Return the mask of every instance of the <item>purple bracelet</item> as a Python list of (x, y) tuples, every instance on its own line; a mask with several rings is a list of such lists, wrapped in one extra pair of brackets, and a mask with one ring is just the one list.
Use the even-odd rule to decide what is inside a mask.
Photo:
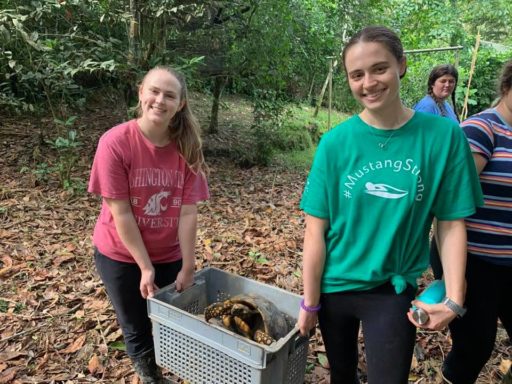
[(320, 310), (321, 306), (321, 304), (319, 304), (316, 306), (312, 306), (312, 307), (305, 305), (304, 299), (303, 298), (300, 302), (300, 307), (307, 312), (312, 313), (317, 312)]

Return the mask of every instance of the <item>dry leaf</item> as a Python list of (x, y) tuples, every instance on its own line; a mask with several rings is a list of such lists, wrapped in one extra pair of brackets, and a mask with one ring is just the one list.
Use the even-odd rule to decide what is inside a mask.
[(0, 355), (0, 361), (7, 361), (15, 359), (21, 356), (24, 356), (28, 354), (26, 352), (14, 351), (7, 351), (5, 352), (1, 352)]
[(63, 349), (62, 353), (67, 354), (75, 353), (76, 352), (83, 347), (84, 344), (86, 339), (86, 335), (84, 334), (79, 337), (64, 350)]
[(89, 361), (88, 365), (88, 369), (91, 374), (102, 373), (104, 369), (97, 355), (95, 354), (94, 354)]
[(0, 374), (0, 384), (6, 384), (11, 382), (16, 376), (16, 372), (21, 369), (19, 368), (21, 367), (14, 367), (10, 368), (1, 373)]
[(3, 268), (8, 268), (12, 267), (13, 263), (12, 258), (10, 256), (4, 255), (5, 256), (1, 256), (0, 259), (3, 264)]
[(499, 369), (502, 374), (507, 374), (511, 368), (512, 364), (512, 360), (506, 359), (502, 359), (499, 366)]
[(322, 353), (319, 353), (317, 356), (318, 361), (322, 367), (327, 369), (328, 368), (330, 367), (329, 364), (326, 354)]
[(49, 357), (48, 353), (45, 353), (45, 354), (42, 359), (40, 363), (37, 365), (36, 370), (37, 371), (41, 371), (44, 367), (48, 361)]
[(61, 256), (54, 259), (53, 264), (56, 267), (60, 266), (63, 263), (74, 259), (75, 257), (72, 255), (64, 255), (66, 256)]

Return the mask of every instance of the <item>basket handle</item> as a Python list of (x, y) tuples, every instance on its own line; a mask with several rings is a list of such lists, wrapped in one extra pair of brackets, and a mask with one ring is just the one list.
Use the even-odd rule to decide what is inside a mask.
[(295, 353), (296, 350), (304, 344), (309, 342), (309, 339), (312, 335), (310, 331), (310, 335), (306, 337), (307, 336), (304, 336), (300, 335), (300, 333), (295, 336), (295, 338), (291, 344), (290, 350), (289, 354), (291, 355)]

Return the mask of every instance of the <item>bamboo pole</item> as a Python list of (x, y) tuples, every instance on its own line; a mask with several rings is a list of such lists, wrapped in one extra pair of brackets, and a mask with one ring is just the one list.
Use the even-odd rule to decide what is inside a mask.
[(329, 57), (329, 79), (328, 100), (328, 123), (327, 129), (328, 131), (331, 127), (331, 120), (332, 100), (332, 88), (333, 68), (333, 57)]
[[(319, 110), (325, 94), (325, 92), (329, 83), (329, 81), (330, 75), (328, 74), (322, 88), (319, 96), (316, 102), (316, 105), (313, 117), (317, 117)], [(338, 65), (338, 60), (335, 60), (332, 66), (335, 67)]]
[(477, 33), (475, 45), (472, 57), (471, 65), (469, 75), (465, 98), (462, 110), (460, 116), (460, 121), (464, 121), (467, 117), (468, 111), (468, 104), (471, 82), (472, 78), (476, 65), (477, 55), (480, 43), (480, 28), (478, 28)]

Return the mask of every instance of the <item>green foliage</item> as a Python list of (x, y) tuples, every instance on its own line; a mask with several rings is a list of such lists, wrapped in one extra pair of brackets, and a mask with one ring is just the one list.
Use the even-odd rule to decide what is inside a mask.
[[(46, 162), (42, 163), (38, 164), (34, 170), (32, 170), (32, 173), (36, 178), (39, 182), (44, 183), (48, 182), (51, 174), (56, 170), (54, 168), (49, 166)], [(28, 170), (29, 169), (23, 168), (22, 167), (21, 173)]]
[(250, 258), (259, 264), (264, 264), (268, 263), (268, 259), (263, 256), (262, 255), (260, 252), (254, 249), (251, 249), (248, 254)]
[[(488, 48), (483, 48), (479, 50), (474, 74), (471, 83), (470, 96), (468, 100), (468, 116), (489, 108), (498, 95), (498, 83), (501, 69), (504, 63), (509, 60), (512, 54), (512, 50), (508, 52), (497, 53), (493, 50)], [(462, 88), (458, 89), (458, 99), (462, 106), (466, 92), (467, 84), (469, 77), (469, 70), (462, 68), (460, 72)]]
[(458, 2), (461, 9), (460, 15), (464, 24), (466, 30), (474, 37), (477, 33), (479, 28), (483, 41), (491, 41), (497, 43), (512, 44), (512, 26), (510, 22), (512, 15), (512, 6), (509, 0), (469, 0)]
[(121, 341), (115, 341), (108, 344), (109, 349), (115, 351), (126, 351), (126, 345)]
[[(94, 73), (97, 80), (115, 69), (115, 58), (123, 63), (115, 49), (119, 41), (108, 37), (104, 27), (93, 21), (97, 16), (99, 4), (93, 1), (84, 4), (78, 1), (59, 2), (48, 0), (42, 0), (37, 2), (21, 1), (3, 1), (0, 16), (0, 68), (6, 68), (0, 81), (0, 87), (3, 95), (0, 99), (1, 105), (14, 112), (41, 110), (45, 103), (55, 117), (65, 114), (68, 106), (76, 107), (85, 104), (86, 89), (80, 82), (81, 77), (87, 77)], [(80, 23), (81, 19), (87, 23)]]
[[(289, 113), (283, 127), (293, 127), (293, 131), (305, 141), (300, 141), (301, 145), (289, 145), (283, 146), (281, 150), (276, 150), (272, 158), (272, 166), (281, 167), (288, 170), (296, 170), (302, 172), (307, 172), (311, 166), (316, 149), (316, 145), (319, 141), (323, 133), (328, 130), (328, 111), (321, 108), (316, 118), (312, 117), (314, 108), (308, 105), (288, 105)], [(348, 116), (333, 110), (331, 114), (331, 128), (344, 121)], [(308, 137), (303, 136), (307, 133)]]
[[(84, 189), (83, 182), (72, 180), (72, 172), (76, 165), (79, 158), (79, 150), (82, 144), (77, 139), (77, 131), (72, 128), (77, 116), (72, 116), (65, 120), (54, 119), (54, 123), (59, 127), (59, 132), (65, 129), (66, 133), (64, 136), (60, 135), (53, 139), (44, 141), (57, 153), (57, 160), (53, 165), (50, 159), (45, 162), (40, 163), (31, 171), (38, 181), (45, 183), (49, 181), (51, 175), (57, 174), (60, 186), (65, 189), (76, 189), (80, 190)], [(31, 170), (27, 167), (23, 167), (19, 173), (24, 173)]]
[(76, 140), (77, 131), (73, 129), (69, 129), (66, 137), (59, 136), (54, 140), (48, 140), (47, 143), (58, 152), (58, 161), (56, 165), (56, 170), (58, 174), (61, 187), (68, 189), (73, 187), (73, 183), (71, 177), (72, 171), (76, 165), (76, 161), (78, 160), (79, 156), (78, 148), (82, 145), (80, 142)]
[(274, 90), (256, 90), (254, 94), (253, 103), (254, 108), (253, 110), (254, 122), (251, 128), (251, 140), (253, 144), (249, 150), (241, 153), (239, 162), (243, 166), (252, 166), (256, 165), (267, 166), (271, 163), (272, 156), (275, 151), (274, 145), (276, 134), (282, 127), (286, 116), (286, 103)]
[(298, 150), (276, 153), (273, 157), (272, 162), (272, 166), (280, 167), (289, 170), (296, 170), (304, 173), (308, 172), (313, 160), (316, 149), (316, 147), (314, 147), (304, 150)]
[[(8, 302), (2, 299), (0, 299), (0, 313), (6, 313), (10, 310), (9, 309), (10, 306)], [(16, 314), (20, 313), (25, 307), (26, 306), (22, 303), (16, 303), (13, 308), (12, 311), (15, 315)]]
[[(56, 120), (74, 113), (73, 109), (84, 107), (90, 94), (113, 86), (125, 91), (128, 108), (136, 95), (135, 83), (147, 69), (157, 64), (170, 64), (185, 72), (190, 87), (210, 87), (212, 77), (222, 76), (228, 79), (226, 91), (260, 96), (255, 90), (266, 89), (283, 99), (301, 102), (319, 94), (327, 73), (328, 56), (339, 58), (342, 46), (355, 31), (366, 25), (383, 24), (399, 32), (406, 50), (463, 45), (458, 60), (461, 77), (457, 91), (457, 104), (459, 111), (462, 104), (471, 61), (471, 51), (479, 27), (482, 37), (482, 45), (470, 92), (470, 114), (487, 107), (494, 97), (494, 80), (499, 66), (509, 54), (512, 41), (512, 2), (504, 0), (388, 0), (384, 1), (370, 0), (214, 0), (177, 2), (171, 0), (135, 2), (136, 10), (125, 1), (81, 0), (0, 0), (0, 108), (14, 113), (50, 111)], [(300, 125), (307, 126), (314, 144), (327, 126), (327, 122), (286, 123), (276, 98), (262, 96), (255, 106), (255, 123), (253, 129), (253, 151), (242, 155), (251, 159), (248, 163), (267, 163), (273, 151), (288, 148), (307, 148), (309, 141)], [(426, 78), (434, 65), (458, 61), (455, 52), (408, 54), (408, 70), (401, 89), (405, 105), (412, 106), (426, 93)], [(350, 93), (341, 62), (334, 70), (333, 106), (342, 112), (358, 112), (360, 107)], [(132, 37), (129, 26), (135, 17), (141, 32)], [(69, 140), (68, 127), (60, 123), (59, 137)], [(51, 165), (37, 170), (40, 177), (46, 177)], [(333, 117), (331, 127), (340, 121)]]
[[(273, 143), (274, 148), (281, 151), (304, 150), (312, 147), (313, 143), (311, 135), (308, 131), (308, 127), (304, 126), (299, 122), (286, 122), (276, 133)], [(313, 126), (316, 133), (316, 126)]]
[(6, 313), (8, 309), (8, 302), (2, 299), (0, 299), (0, 313)]

